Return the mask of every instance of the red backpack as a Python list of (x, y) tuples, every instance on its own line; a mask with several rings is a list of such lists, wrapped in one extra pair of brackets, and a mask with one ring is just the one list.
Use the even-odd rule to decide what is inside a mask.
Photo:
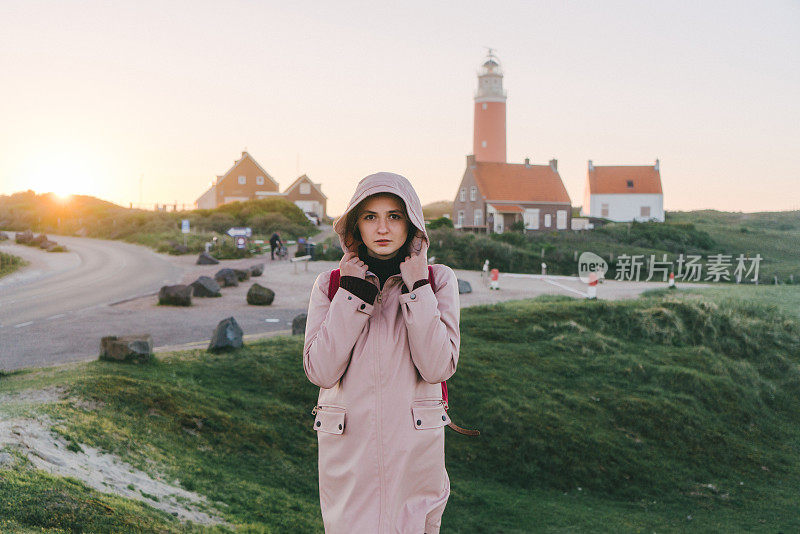
[[(331, 273), (328, 291), (328, 297), (331, 302), (339, 287), (340, 275), (340, 269), (334, 269)], [(470, 430), (462, 428), (455, 424), (451, 420), (448, 424), (448, 426), (457, 432), (466, 435), (475, 436), (481, 433), (477, 430)], [(449, 408), (448, 399), (448, 393), (446, 381), (441, 382), (442, 394), (444, 405), (446, 412)], [(428, 266), (428, 280), (431, 286), (431, 289), (435, 292), (435, 285), (432, 266)]]

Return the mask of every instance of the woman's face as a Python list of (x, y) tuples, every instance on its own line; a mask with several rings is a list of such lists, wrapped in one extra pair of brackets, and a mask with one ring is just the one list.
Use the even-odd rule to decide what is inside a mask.
[(376, 196), (368, 199), (358, 215), (357, 225), (363, 242), (367, 248), (370, 255), (383, 259), (394, 257), (405, 243), (408, 234), (409, 222), (404, 215), (404, 209), (400, 200), (390, 196)]

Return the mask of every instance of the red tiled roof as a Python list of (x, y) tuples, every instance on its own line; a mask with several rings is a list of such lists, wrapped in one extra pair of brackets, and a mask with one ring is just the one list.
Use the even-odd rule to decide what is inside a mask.
[[(661, 185), (660, 172), (653, 166), (594, 166), (593, 170), (589, 170), (587, 175), (590, 194), (663, 194)], [(628, 187), (628, 181), (632, 182), (632, 187)]]
[(517, 205), (490, 204), (488, 204), (492, 207), (499, 213), (521, 213), (524, 211), (523, 208)]
[(550, 165), (532, 165), (486, 162), (477, 162), (473, 170), (474, 176), (482, 195), (487, 200), (492, 200), (518, 202), (558, 202), (571, 203), (569, 196), (559, 175)]

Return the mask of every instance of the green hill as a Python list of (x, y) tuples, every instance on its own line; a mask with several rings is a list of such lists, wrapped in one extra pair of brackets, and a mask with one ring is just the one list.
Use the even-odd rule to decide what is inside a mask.
[[(684, 292), (658, 292), (645, 298), (624, 302), (588, 301), (552, 297), (465, 309), (462, 315), (462, 348), (458, 371), (449, 383), (453, 421), (482, 431), (481, 437), (469, 438), (448, 431), (445, 452), (453, 491), (443, 519), (443, 533), (614, 532), (796, 532), (800, 527), (800, 320), (762, 302), (711, 299)], [(53, 427), (79, 447), (86, 444), (114, 452), (145, 471), (160, 470), (186, 488), (206, 495), (241, 532), (322, 532), (316, 474), (316, 438), (310, 426), (317, 390), (303, 375), (300, 337), (284, 337), (253, 344), (232, 354), (214, 355), (196, 351), (169, 354), (141, 367), (96, 362), (69, 368), (45, 369), (0, 377), (0, 395), (22, 389), (58, 384), (68, 387), (68, 399), (40, 408), (57, 422)], [(192, 531), (160, 511), (88, 490), (80, 483), (34, 471), (19, 460), (13, 468), (0, 468), (0, 517), (16, 527), (62, 529), (67, 532), (116, 530), (158, 532)], [(786, 288), (794, 302), (800, 302), (799, 289)]]
[(189, 219), (192, 232), (187, 237), (188, 252), (195, 253), (204, 250), (204, 244), (215, 236), (225, 240), (225, 233), (231, 226), (250, 226), (257, 237), (268, 239), (273, 232), (280, 231), (285, 240), (313, 235), (318, 232), (294, 203), (284, 199), (268, 199), (229, 203), (213, 210), (197, 210), (181, 212), (157, 212), (125, 208), (93, 197), (77, 195), (64, 200), (52, 194), (36, 195), (32, 190), (7, 196), (0, 196), (0, 229), (19, 231), (30, 229), (36, 232), (84, 236), (108, 239), (119, 239), (152, 247), (160, 252), (185, 253), (181, 246), (185, 238), (180, 229), (182, 219)]
[[(508, 231), (503, 234), (476, 235), (454, 230), (437, 230), (432, 237), (431, 253), (440, 261), (457, 268), (480, 269), (485, 259), (502, 272), (541, 273), (541, 262), (547, 263), (547, 273), (576, 276), (578, 267), (577, 259), (584, 250), (594, 252), (606, 260), (611, 268), (606, 278), (615, 278), (614, 262), (622, 255), (642, 255), (647, 262), (653, 254), (659, 262), (666, 253), (668, 261), (676, 261), (679, 254), (701, 256), (701, 263), (707, 264), (712, 254), (731, 255), (732, 264), (740, 253), (750, 258), (760, 253), (759, 278), (761, 284), (772, 283), (776, 275), (781, 284), (800, 282), (800, 212), (730, 213), (706, 210), (690, 212), (667, 212), (665, 223), (649, 222), (613, 223), (599, 224), (591, 231), (560, 231), (527, 233)], [(744, 280), (752, 283), (752, 274)], [(704, 268), (702, 278), (708, 274)]]

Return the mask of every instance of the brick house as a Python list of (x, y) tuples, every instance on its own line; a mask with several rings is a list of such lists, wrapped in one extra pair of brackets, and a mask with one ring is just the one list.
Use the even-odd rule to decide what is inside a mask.
[(663, 194), (660, 173), (660, 164), (658, 158), (652, 166), (595, 166), (591, 160), (588, 161), (587, 177), (581, 214), (585, 216), (601, 218), (619, 222), (632, 221), (646, 221), (653, 220), (664, 223)]
[(528, 159), (522, 164), (476, 161), (471, 154), (467, 159), (467, 166), (458, 189), (453, 205), (452, 219), (455, 227), (467, 231), (501, 233), (510, 228), (515, 222), (522, 221), (527, 232), (571, 229), (571, 200), (557, 170), (557, 160), (551, 160), (548, 165), (532, 165)]
[(195, 202), (198, 209), (212, 209), (229, 202), (242, 201), (274, 197), (286, 198), (295, 203), (301, 210), (323, 217), (327, 216), (326, 209), (327, 197), (322, 193), (320, 184), (312, 182), (305, 174), (301, 176), (284, 192), (280, 192), (278, 182), (247, 152), (243, 150), (241, 158), (235, 161), (233, 166), (223, 175), (218, 175), (216, 181)]
[(327, 196), (322, 193), (320, 184), (313, 183), (307, 175), (303, 174), (285, 190), (283, 194), (289, 200), (293, 202), (305, 212), (321, 217), (326, 215)]

